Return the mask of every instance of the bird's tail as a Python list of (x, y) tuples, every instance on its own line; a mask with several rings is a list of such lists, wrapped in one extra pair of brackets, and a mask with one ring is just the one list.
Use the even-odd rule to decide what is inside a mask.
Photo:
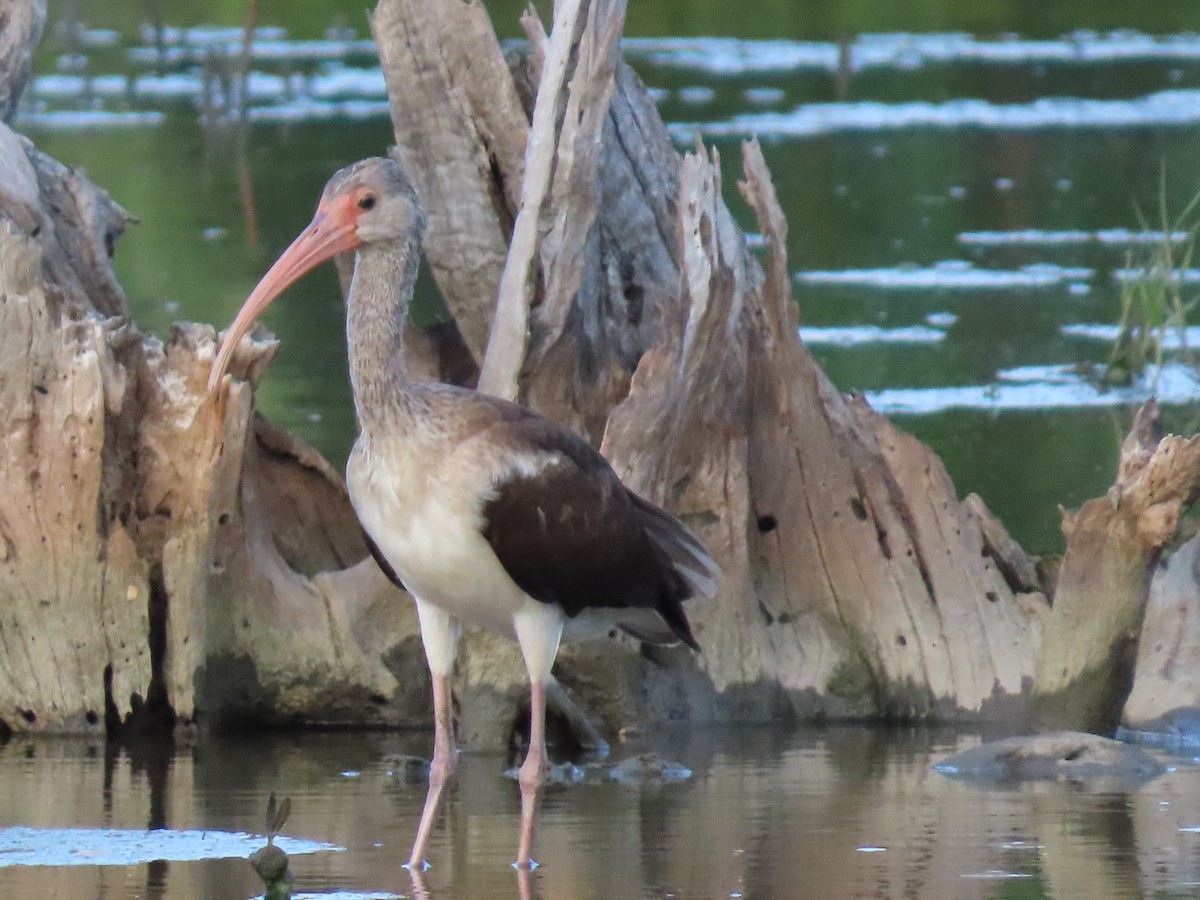
[(700, 650), (682, 605), (683, 601), (698, 598), (711, 598), (715, 595), (720, 569), (700, 540), (670, 514), (631, 492), (631, 498), (647, 536), (661, 557), (666, 569), (663, 592), (653, 618), (642, 616), (619, 623), (624, 630), (643, 641), (665, 644), (681, 640), (696, 650)]
[(684, 580), (688, 589), (686, 595), (677, 598), (681, 601), (696, 598), (711, 599), (715, 594), (720, 571), (719, 567), (700, 540), (674, 517), (660, 508), (631, 492), (631, 497), (646, 533), (653, 543), (664, 555), (678, 575)]

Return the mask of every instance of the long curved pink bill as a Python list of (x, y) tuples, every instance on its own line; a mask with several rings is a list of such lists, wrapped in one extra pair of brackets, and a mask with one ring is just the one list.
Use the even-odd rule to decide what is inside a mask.
[(309, 225), (303, 230), (266, 273), (251, 293), (227, 330), (211, 369), (207, 390), (212, 393), (220, 385), (232, 358), (235, 348), (260, 314), (286, 287), (320, 263), (359, 244), (353, 215), (336, 207), (327, 208), (323, 203)]

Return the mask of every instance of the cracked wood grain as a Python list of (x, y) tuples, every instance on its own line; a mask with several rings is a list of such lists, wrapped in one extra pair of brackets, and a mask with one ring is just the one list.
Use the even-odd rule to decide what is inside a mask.
[(1087, 501), (1078, 510), (1062, 514), (1066, 548), (1060, 569), (1054, 603), (1037, 656), (1032, 715), (1035, 726), (1112, 733), (1118, 724), (1134, 678), (1139, 641), (1148, 600), (1152, 574), (1167, 542), (1174, 536), (1182, 511), (1193, 502), (1200, 487), (1200, 435), (1188, 438), (1163, 433), (1153, 398), (1138, 409), (1130, 432), (1122, 445), (1116, 480), (1106, 496)]

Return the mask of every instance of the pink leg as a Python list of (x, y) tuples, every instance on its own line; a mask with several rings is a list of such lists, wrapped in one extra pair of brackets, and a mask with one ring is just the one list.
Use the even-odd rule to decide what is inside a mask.
[(519, 869), (529, 869), (536, 865), (531, 857), (534, 829), (534, 821), (538, 800), (548, 767), (548, 757), (545, 738), (545, 684), (535, 680), (531, 685), (530, 698), (530, 737), (528, 754), (519, 771), (518, 781), (520, 785), (522, 803), (520, 832), (516, 864)]
[(431, 896), (426, 885), (423, 874), (418, 868), (410, 867), (409, 872), (413, 887), (413, 895), (414, 900), (431, 900)]
[(532, 871), (528, 868), (520, 868), (516, 869), (518, 888), (518, 894), (519, 900), (534, 900), (534, 894), (532, 881), (533, 877)]
[(457, 753), (454, 743), (451, 686), (451, 676), (446, 674), (432, 674), (435, 726), (433, 759), (430, 768), (428, 790), (418, 830), (407, 866), (413, 874), (426, 868), (425, 858), (433, 827), (437, 820), (444, 798), (445, 789), (454, 771)]

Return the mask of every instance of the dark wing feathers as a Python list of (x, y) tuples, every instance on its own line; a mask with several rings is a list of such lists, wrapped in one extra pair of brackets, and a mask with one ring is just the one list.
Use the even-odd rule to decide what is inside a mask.
[(385, 575), (394, 585), (402, 590), (406, 590), (405, 586), (378, 546), (364, 528), (363, 535), (371, 555)]
[(641, 522), (649, 538), (668, 558), (677, 571), (690, 585), (690, 593), (684, 599), (695, 597), (712, 598), (715, 594), (719, 568), (701, 542), (675, 518), (665, 511), (630, 491), (629, 495), (640, 516)]
[(504, 438), (516, 453), (553, 459), (532, 475), (515, 474), (494, 485), (494, 495), (484, 504), (482, 531), (507, 573), (522, 590), (539, 601), (559, 604), (571, 618), (590, 608), (638, 608), (656, 611), (677, 638), (698, 649), (680, 602), (698, 594), (710, 595), (716, 568), (702, 545), (669, 515), (628, 491), (605, 460), (586, 442), (552, 422), (532, 416), (505, 423)]

